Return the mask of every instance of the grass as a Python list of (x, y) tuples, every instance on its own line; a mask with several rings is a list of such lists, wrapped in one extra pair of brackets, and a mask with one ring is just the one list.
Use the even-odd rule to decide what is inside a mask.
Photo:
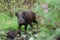
[[(52, 30), (55, 26), (53, 26), (55, 21), (54, 21), (55, 19), (53, 19), (54, 17), (47, 14), (47, 16), (44, 17), (48, 17), (48, 18), (46, 18), (44, 19), (42, 16), (41, 20), (44, 20), (43, 23), (46, 23), (41, 25), (41, 24), (38, 25), (40, 26), (40, 29), (39, 29), (41, 32), (39, 32), (39, 34), (38, 34), (39, 36), (36, 38), (36, 40), (38, 39), (38, 40), (41, 39), (41, 40), (44, 40), (45, 39), (45, 40), (48, 40), (47, 38), (50, 38), (54, 34), (54, 31)], [(17, 30), (18, 27), (17, 19), (15, 15), (13, 18), (10, 18), (10, 16), (8, 16), (8, 14), (5, 13), (0, 13), (0, 31), (1, 33), (0, 34), (1, 36), (0, 36), (0, 39), (2, 37), (3, 40), (4, 40), (5, 36), (2, 36), (2, 35), (5, 35), (6, 32), (10, 29)], [(30, 26), (28, 25), (28, 29), (27, 30), (28, 32), (32, 32), (30, 31)], [(21, 30), (22, 30), (22, 33), (24, 31), (24, 26), (22, 26)], [(41, 13), (39, 14), (39, 10), (38, 13), (39, 15), (41, 14), (43, 16), (46, 15), (44, 12), (43, 15)], [(48, 21), (49, 17), (53, 17), (51, 18), (51, 22)], [(33, 25), (34, 26), (34, 29), (36, 25)], [(52, 25), (50, 26), (50, 25)], [(1, 35), (1, 34), (3, 34)], [(43, 39), (43, 38), (45, 38)], [(40, 22), (40, 21), (39, 21)], [(41, 22), (42, 23), (42, 22)], [(53, 38), (52, 39), (53, 39)]]
[[(60, 8), (60, 0), (43, 0), (43, 1), (41, 0), (41, 1), (35, 3), (34, 6), (32, 7), (32, 11), (36, 12), (37, 15), (42, 16), (42, 17), (39, 17), (39, 21), (38, 21), (40, 23), (39, 26), (40, 28), (39, 29), (41, 32), (38, 33), (38, 37), (37, 38), (35, 38), (35, 40), (56, 40), (53, 38), (59, 34), (60, 34), (60, 31), (59, 30), (60, 28), (58, 28), (58, 25), (56, 27), (55, 22), (60, 22), (60, 9), (59, 8)], [(17, 19), (15, 15), (13, 18), (10, 18), (10, 16), (9, 16), (9, 12), (4, 12), (2, 13), (0, 12), (0, 40), (4, 40), (5, 39), (5, 34), (7, 30), (9, 30), (9, 29), (17, 30), (18, 27)], [(44, 13), (44, 11), (43, 10), (45, 10), (40, 6), (40, 4), (48, 4), (48, 8), (47, 9), (48, 9), (48, 13)], [(24, 11), (24, 10), (28, 10), (28, 8), (24, 6), (22, 8), (14, 8), (15, 11), (23, 10)], [(30, 32), (30, 26), (28, 25), (28, 29), (27, 29), (28, 32)], [(22, 32), (24, 31), (24, 26), (22, 26), (21, 30), (22, 30)], [(36, 25), (33, 25), (35, 29), (36, 28)], [(53, 30), (54, 27), (56, 28), (56, 30)], [(41, 22), (41, 20), (44, 20)], [(43, 17), (45, 17), (43, 18)], [(16, 9), (16, 10), (15, 9)], [(1, 39), (2, 38), (2, 39)]]

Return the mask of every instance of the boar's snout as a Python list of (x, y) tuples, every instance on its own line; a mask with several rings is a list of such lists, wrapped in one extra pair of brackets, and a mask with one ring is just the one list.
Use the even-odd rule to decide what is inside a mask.
[(19, 23), (20, 24), (24, 24), (25, 22), (26, 21), (22, 18), (20, 18), (18, 19)]

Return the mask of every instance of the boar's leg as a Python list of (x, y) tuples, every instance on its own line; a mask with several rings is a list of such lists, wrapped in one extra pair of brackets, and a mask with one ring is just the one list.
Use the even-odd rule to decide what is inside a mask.
[(32, 31), (33, 28), (32, 23), (31, 25), (30, 23), (31, 29)]
[(38, 22), (36, 21), (33, 22), (36, 23), (37, 28), (38, 30)]
[(27, 27), (27, 23), (25, 26), (25, 35), (26, 33)]
[(21, 36), (21, 25), (19, 24), (18, 28), (18, 32), (16, 32), (20, 35), (18, 36)]

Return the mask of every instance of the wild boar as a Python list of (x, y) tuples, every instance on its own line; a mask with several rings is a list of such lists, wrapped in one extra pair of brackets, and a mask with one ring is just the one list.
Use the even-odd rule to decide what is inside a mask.
[(27, 26), (29, 23), (31, 27), (31, 31), (33, 27), (32, 24), (33, 23), (39, 24), (38, 23), (36, 19), (36, 13), (35, 13), (31, 11), (20, 11), (22, 12), (18, 12), (14, 15), (16, 15), (18, 20), (18, 26), (19, 24), (18, 29), (20, 29), (22, 24), (23, 25), (25, 26), (25, 32), (26, 34)]

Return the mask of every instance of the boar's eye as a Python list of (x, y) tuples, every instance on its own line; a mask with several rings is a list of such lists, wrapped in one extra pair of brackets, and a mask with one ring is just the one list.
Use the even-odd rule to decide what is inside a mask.
[(15, 13), (15, 16), (18, 16), (18, 13)]

